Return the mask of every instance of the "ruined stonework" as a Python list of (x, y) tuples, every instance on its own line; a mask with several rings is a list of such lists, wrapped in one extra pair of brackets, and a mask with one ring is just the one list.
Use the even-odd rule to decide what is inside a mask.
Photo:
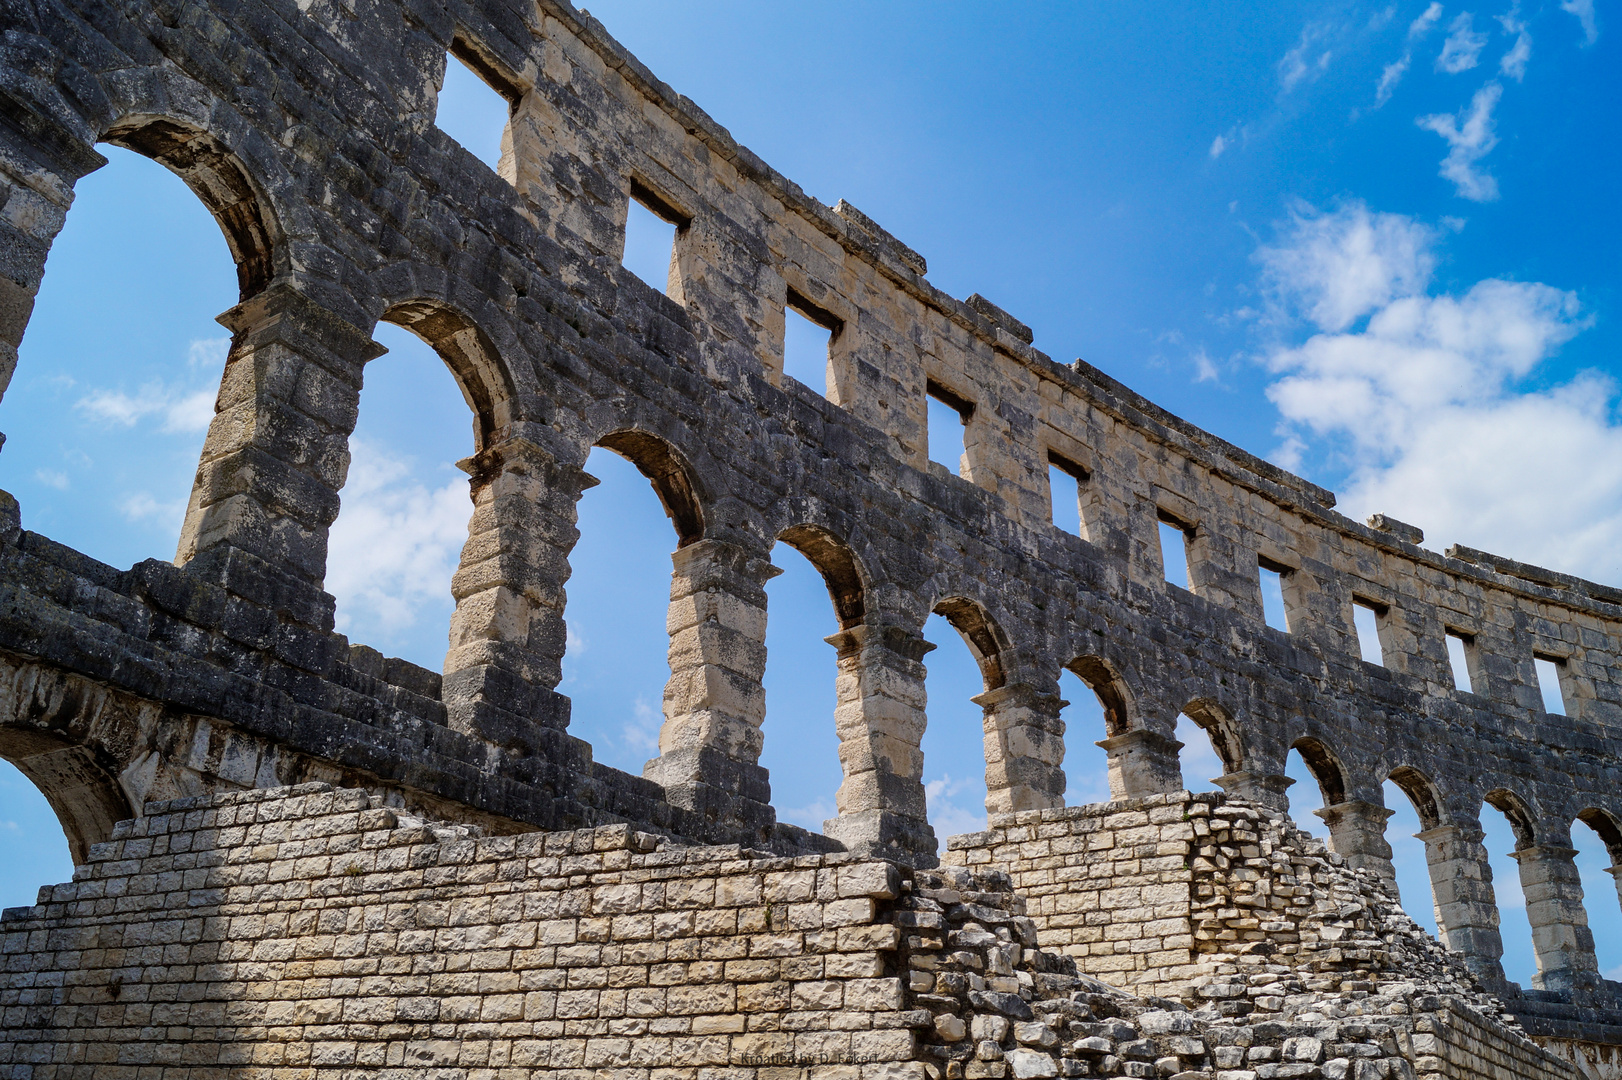
[[(1402, 1080), (1415, 1075), (1619, 1075), (1619, 989), (1600, 977), (1570, 839), (1574, 820), (1592, 824), (1622, 864), (1622, 591), (1471, 549), (1425, 550), (1420, 530), (1383, 516), (1349, 521), (1326, 492), (1166, 413), (1086, 363), (1055, 364), (1002, 306), (934, 289), (924, 258), (851, 205), (823, 206), (765, 164), (562, 0), (0, 0), (0, 390), (10, 379), (52, 242), (104, 142), (147, 154), (179, 175), (216, 216), (237, 262), (241, 302), (220, 316), (233, 340), (175, 558), (117, 570), (22, 528), (16, 500), (0, 492), (0, 753), (36, 782), (62, 819), (81, 878), (7, 921), (4, 1032), (13, 1076), (104, 1075), (127, 1053), (131, 1070), (419, 1070), (771, 1070), (774, 1053), (841, 1054), (834, 1076), (1214, 1075), (1217, 1080)], [(470, 520), (443, 670), (427, 671), (336, 635), (324, 575), (375, 325), (407, 326), (445, 359), (474, 414)], [(669, 670), (658, 756), (636, 777), (595, 763), (558, 691), (576, 510), (595, 445), (632, 460), (661, 497), (673, 527)], [(838, 814), (817, 834), (776, 821), (763, 747), (766, 592), (774, 543), (791, 544), (820, 568), (838, 619)], [(989, 832), (947, 846), (928, 824), (923, 783), (925, 620), (938, 611), (966, 637), (982, 672)], [(478, 924), (536, 940), (488, 949), (401, 899), (402, 925), (375, 928), (363, 888), (476, 907), (514, 880), (566, 906), (594, 940), (540, 941), (541, 908)], [(1391, 778), (1420, 811), (1445, 954), (1416, 935), (1392, 902), (1382, 783)], [(1507, 983), (1479, 814), (1488, 803), (1510, 815), (1539, 965), (1532, 987)], [(645, 886), (625, 912), (592, 907), (633, 871), (709, 896), (730, 878), (807, 874), (815, 895), (700, 903), (679, 962), (634, 936), (687, 908)], [(433, 125), (448, 52), (467, 63), (511, 104), (500, 169), (493, 172)], [(1105, 703), (1112, 804), (1067, 809), (1060, 671), (1083, 678)], [(654, 290), (620, 266), (631, 200), (677, 225), (667, 288)], [(1203, 726), (1223, 759), (1222, 800), (1185, 795), (1173, 731), (1180, 711)], [(826, 385), (805, 387), (782, 373), (786, 308), (831, 329)], [(1333, 851), (1313, 847), (1283, 821), (1292, 747), (1317, 775)], [(628, 1004), (636, 985), (665, 987), (661, 1014), (530, 1015), (530, 992)], [(929, 396), (963, 416), (965, 454), (956, 475), (926, 459)], [(249, 831), (284, 821), (351, 843), (359, 872), (292, 853), (314, 833), (249, 842)], [(1051, 525), (1049, 465), (1078, 478), (1082, 537)], [(1167, 585), (1157, 537), (1164, 522), (1186, 536), (1189, 590)], [(1281, 573), (1289, 631), (1263, 623), (1258, 570)], [(1383, 663), (1361, 660), (1351, 618), (1358, 603), (1376, 612)], [(1534, 659), (1555, 663), (1566, 713), (1544, 711)], [(303, 783), (337, 786), (329, 822), (314, 795), (261, 794)], [(1471, 690), (1455, 689), (1446, 635), (1466, 643)], [(310, 1008), (274, 1005), (286, 970), (292, 964)], [(852, 867), (900, 891), (840, 894)], [(755, 938), (783, 931), (801, 952), (754, 956)], [(266, 955), (228, 949), (236, 910)], [(422, 994), (366, 982), (422, 975)]]

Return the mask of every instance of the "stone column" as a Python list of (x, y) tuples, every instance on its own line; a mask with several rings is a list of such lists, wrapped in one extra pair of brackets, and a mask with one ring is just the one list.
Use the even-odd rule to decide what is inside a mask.
[(721, 540), (699, 540), (675, 552), (668, 623), (671, 676), (662, 699), (665, 718), (659, 738), (660, 756), (647, 764), (643, 775), (663, 785), (672, 804), (700, 812), (710, 820), (745, 827), (765, 827), (774, 822), (767, 771), (758, 764), (763, 742), (766, 605), (765, 583), (780, 572), (767, 557)]
[(862, 855), (885, 857), (916, 865), (935, 866), (936, 838), (927, 819), (921, 741), (926, 725), (925, 667), (921, 658), (934, 647), (917, 633), (901, 627), (858, 625), (825, 639), (838, 650), (836, 725), (844, 779), (837, 796), (838, 817), (825, 823), (825, 833)]
[(1396, 884), (1391, 848), (1384, 835), (1386, 821), (1395, 812), (1382, 806), (1361, 800), (1352, 799), (1314, 811), (1329, 828), (1331, 849), (1344, 857), (1350, 867), (1372, 871), (1384, 880), (1395, 894)]
[(1239, 770), (1211, 779), (1224, 792), (1235, 798), (1282, 812), (1288, 812), (1289, 801), (1286, 791), (1295, 781), (1287, 776), (1244, 770)]
[(1065, 775), (1062, 766), (1064, 751), (1064, 722), (1059, 714), (1066, 703), (1059, 697), (1056, 686), (1041, 688), (1025, 684), (1002, 686), (971, 699), (984, 709), (984, 744), (988, 814), (1002, 814), (1064, 806)]
[(549, 753), (577, 756), (572, 744), (541, 736), (536, 727), (561, 731), (569, 725), (569, 699), (555, 692), (565, 648), (564, 585), (570, 574), (567, 555), (580, 535), (575, 527), (578, 498), (597, 481), (577, 466), (558, 461), (554, 455), (523, 438), (511, 438), (457, 464), (470, 475), (472, 507), (468, 538), (450, 587), (457, 604), (451, 620), (443, 689), (450, 727), (524, 753), (539, 749), (536, 738), (551, 744)]
[(214, 417), (207, 434), (174, 561), (249, 600), (277, 610), (285, 619), (321, 630), (332, 628), (333, 599), (323, 591), (329, 528), (339, 511), (339, 494), (349, 467), (348, 440), (356, 421), (364, 364), (385, 351), (362, 329), (335, 316), (288, 285), (274, 285), (218, 318), (233, 334)]
[(1175, 739), (1147, 729), (1135, 729), (1096, 742), (1108, 752), (1109, 781), (1112, 800), (1127, 799), (1177, 791), (1182, 788), (1178, 752), (1184, 744)]
[(1512, 852), (1517, 861), (1537, 963), (1537, 972), (1532, 983), (1535, 989), (1566, 992), (1586, 996), (1602, 989), (1592, 932), (1588, 927), (1579, 872), (1575, 863), (1576, 849), (1545, 843)]
[(1501, 964), (1502, 948), (1498, 915), (1486, 850), (1480, 843), (1484, 835), (1476, 821), (1467, 825), (1444, 825), (1414, 834), (1425, 843), (1437, 923), (1444, 945), (1463, 954), (1467, 967), (1491, 987), (1501, 987), (1506, 983)]

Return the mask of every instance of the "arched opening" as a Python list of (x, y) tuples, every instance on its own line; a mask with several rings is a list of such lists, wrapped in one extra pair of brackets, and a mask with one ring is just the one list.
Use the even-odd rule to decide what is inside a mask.
[(1533, 826), (1533, 816), (1522, 799), (1505, 789), (1497, 789), (1486, 795), (1481, 815), (1482, 843), (1487, 852), (1493, 893), (1499, 917), (1498, 926), (1503, 948), (1502, 964), (1505, 977), (1525, 988), (1533, 986), (1538, 967), (1533, 944), (1533, 932), (1527, 909), (1527, 897), (1521, 885), (1521, 867), (1512, 854), (1536, 844)]
[[(337, 600), (336, 629), (353, 640), (431, 670), (439, 670), (446, 656), (447, 631), (454, 608), (451, 584), (468, 531), (471, 512), (467, 478), (454, 463), (473, 454), (480, 431), (493, 409), (479, 409), (467, 379), (451, 363), (463, 353), (440, 351), (455, 341), (431, 336), (445, 321), (408, 308), (388, 315), (411, 328), (380, 322), (373, 338), (389, 352), (366, 364), (356, 427), (349, 440), (350, 464), (340, 495), (341, 511), (330, 529), (325, 587)], [(469, 404), (475, 407), (475, 437), (470, 439), (467, 426)]]
[(1178, 749), (1178, 763), (1181, 773), (1183, 790), (1195, 792), (1222, 790), (1215, 780), (1237, 770), (1229, 768), (1224, 751), (1228, 740), (1222, 726), (1214, 723), (1211, 713), (1196, 709), (1204, 723), (1186, 710), (1179, 713), (1175, 721), (1174, 738), (1183, 745)]
[[(773, 551), (773, 565), (783, 572), (766, 584), (767, 605), (764, 742), (760, 762), (771, 775), (772, 801), (779, 819), (819, 833), (839, 812), (837, 793), (845, 778), (840, 755), (840, 722), (861, 724), (866, 718), (858, 708), (841, 711), (841, 696), (851, 698), (858, 688), (840, 683), (857, 679), (859, 673), (842, 671), (827, 638), (862, 623), (865, 605), (861, 576), (850, 550), (826, 530), (802, 524), (784, 531)], [(851, 733), (859, 740), (866, 732)]]
[(1601, 975), (1609, 980), (1622, 982), (1622, 900), (1622, 825), (1609, 812), (1589, 807), (1578, 814), (1572, 830), (1572, 840), (1584, 894), (1588, 924), (1593, 935), (1596, 957)]
[[(1060, 672), (1060, 696), (1070, 703), (1061, 712), (1064, 729), (1065, 804), (1073, 806), (1107, 802), (1111, 800), (1108, 753), (1097, 743), (1113, 733), (1109, 718), (1112, 711), (1119, 715), (1124, 709), (1113, 676), (1099, 680), (1100, 690), (1070, 666)], [(1099, 678), (1098, 669), (1084, 663), (1083, 668)], [(1117, 701), (1113, 709), (1105, 700), (1112, 697)]]
[[(0, 486), (18, 497), (25, 526), (114, 566), (127, 567), (145, 558), (173, 558), (207, 428), (213, 417), (230, 335), (214, 318), (270, 279), (269, 236), (247, 184), (225, 158), (182, 140), (172, 125), (154, 124), (150, 139), (135, 131), (125, 138), (136, 150), (104, 146), (108, 164), (77, 182), (74, 204), (53, 246), (19, 353), (19, 366), (0, 406), (0, 428), (8, 435), (0, 463)], [(215, 217), (182, 178), (199, 185), (223, 207)]]
[(1000, 631), (975, 601), (955, 596), (939, 602), (924, 629), (925, 640), (938, 649), (926, 659), (927, 726), (922, 741), (927, 817), (943, 847), (946, 837), (985, 828), (987, 750), (995, 737), (986, 730), (986, 709), (973, 699), (1005, 685), (1005, 645)]
[(1418, 835), (1441, 826), (1440, 800), (1430, 780), (1415, 769), (1399, 766), (1382, 785), (1385, 806), (1393, 812), (1386, 824), (1385, 836), (1392, 850), (1392, 862), (1403, 908), (1414, 921), (1433, 935), (1438, 935), (1438, 921), (1426, 842)]
[(584, 492), (577, 506), (579, 538), (570, 550), (565, 651), (559, 690), (572, 698), (570, 733), (592, 744), (594, 760), (639, 776), (646, 762), (658, 756), (664, 714), (663, 701), (670, 675), (671, 634), (667, 626), (672, 589), (671, 550), (702, 534), (702, 519), (687, 475), (663, 441), (643, 432), (625, 431), (606, 436), (590, 451), (584, 470), (600, 483)]
[(1326, 842), (1330, 839), (1329, 829), (1323, 819), (1314, 812), (1346, 802), (1347, 788), (1344, 768), (1329, 747), (1316, 738), (1302, 737), (1293, 744), (1286, 761), (1286, 776), (1295, 781), (1289, 790), (1290, 815), (1297, 827)]
[[(89, 846), (109, 840), (114, 823), (136, 816), (116, 779), (102, 766), (93, 750), (38, 731), (0, 726), (0, 758), (22, 781), (0, 785), (0, 833), (1, 849), (48, 871), (60, 870), (59, 854), (64, 849), (70, 862), (67, 875), (35, 879), (31, 886), (70, 880), (73, 865), (84, 863)], [(49, 819), (38, 813), (41, 800), (49, 807)], [(18, 819), (34, 823), (30, 832), (24, 833)]]
[(0, 908), (33, 905), (40, 885), (71, 881), (75, 862), (69, 843), (54, 809), (36, 784), (10, 761), (0, 760), (0, 857), (6, 861), (7, 873), (0, 881)]

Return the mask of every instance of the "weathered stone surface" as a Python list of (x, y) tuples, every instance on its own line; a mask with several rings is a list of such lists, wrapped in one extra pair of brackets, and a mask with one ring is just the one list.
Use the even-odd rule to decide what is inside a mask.
[[(1540, 1037), (1608, 1070), (1615, 990), (1599, 976), (1571, 856), (1570, 823), (1581, 816), (1622, 855), (1622, 591), (1471, 549), (1423, 550), (1421, 531), (1378, 514), (1367, 526), (1335, 513), (1333, 495), (1182, 422), (1086, 364), (1053, 364), (1014, 314), (976, 294), (961, 302), (932, 287), (924, 259), (852, 206), (824, 207), (755, 157), (564, 0), (185, 0), (149, 5), (10, 0), (0, 33), (0, 389), (10, 380), (50, 248), (101, 142), (130, 147), (177, 172), (218, 218), (238, 264), (241, 301), (220, 318), (234, 336), (175, 559), (118, 571), (21, 528), (16, 501), (0, 492), (0, 752), (41, 786), (87, 867), (127, 819), (146, 829), (169, 801), (317, 781), (365, 790), (365, 806), (502, 834), (586, 836), (593, 826), (812, 861), (768, 881), (706, 871), (688, 885), (718, 911), (765, 903), (773, 920), (758, 953), (683, 959), (706, 973), (663, 996), (660, 1016), (692, 1016), (678, 1052), (637, 1026), (593, 1028), (543, 1062), (518, 1045), (474, 1062), (441, 1032), (362, 1051), (345, 1024), (439, 1022), (410, 999), (321, 1007), (323, 1030), (266, 1068), (697, 1069), (730, 1063), (740, 1037), (763, 1062), (870, 1053), (913, 1069), (912, 1042), (944, 1001), (999, 1003), (1023, 1024), (1042, 990), (1039, 942), (1100, 978), (1182, 987), (1220, 1016), (1292, 1015), (1392, 958), (1442, 955), (1392, 929), (1316, 903), (1390, 904), (1381, 784), (1392, 778), (1420, 809), (1444, 943)], [(409, 326), (446, 360), (475, 415), (469, 520), (444, 671), (426, 671), (335, 635), (324, 566), (378, 321)], [(639, 778), (600, 766), (569, 732), (570, 700), (558, 692), (576, 511), (593, 445), (631, 458), (658, 492), (674, 528), (670, 663), (660, 755)], [(765, 584), (778, 540), (803, 551), (824, 575), (839, 623), (836, 727), (845, 777), (824, 836), (777, 823), (763, 768)], [(982, 672), (990, 830), (954, 850), (972, 869), (1011, 874), (1028, 900), (907, 902), (904, 876), (937, 864), (923, 790), (925, 620), (938, 611), (968, 639)], [(1503, 981), (1494, 894), (1478, 818), (1488, 801), (1514, 820), (1540, 972), (1526, 995)], [(1476, 1007), (1436, 1005), (1431, 1050), (1379, 1056), (1425, 1074), (1542, 1068)], [(500, 169), (490, 171), (432, 124), (448, 52), (470, 64), (512, 105)], [(1066, 810), (1059, 673), (1068, 667), (1100, 694), (1114, 804)], [(517, 1024), (529, 992), (555, 994), (558, 1015), (633, 994), (553, 974), (544, 989), (469, 974), (435, 1003), (458, 1023)], [(659, 936), (664, 902), (619, 880), (592, 894), (585, 952)], [(1052, 1057), (1058, 1075), (1162, 1075), (1192, 1047), (1127, 1032), (1094, 1058)], [(619, 266), (630, 199), (680, 226), (663, 294)], [(1322, 787), (1335, 852), (1304, 848), (1282, 824), (1289, 749), (1300, 750)], [(1229, 800), (1183, 796), (1174, 721), (1182, 711), (1212, 735)], [(786, 307), (832, 330), (826, 387), (804, 387), (781, 372)], [(934, 1065), (948, 1080), (1046, 1069), (999, 1034), (966, 1042)], [(1350, 1052), (1310, 1062), (1240, 1057), (1222, 1071), (1243, 1080), (1334, 1072), (1364, 1080), (1371, 1060)], [(949, 401), (966, 423), (959, 475), (927, 461), (927, 397)], [(1050, 524), (1049, 465), (1080, 478), (1082, 538)], [(1167, 585), (1157, 542), (1162, 520), (1186, 533), (1190, 590)], [(140, 1021), (163, 1031), (212, 1031), (222, 1019), (168, 1003)], [(1290, 632), (1263, 624), (1258, 569), (1281, 573)], [(1357, 603), (1377, 612), (1383, 664), (1361, 661), (1351, 616)], [(348, 929), (297, 962), (346, 980)], [(938, 960), (924, 991), (883, 958), (902, 947)], [(1533, 658), (1557, 662), (1566, 715), (1544, 711)], [(839, 960), (775, 952), (778, 932), (833, 940)], [(1282, 956), (1306, 957), (1319, 986), (1255, 971)], [(1446, 634), (1466, 640), (1471, 690), (1455, 689)], [(800, 1011), (842, 1018), (785, 1050)], [(780, 1029), (735, 1028), (744, 1005), (784, 1016)], [(269, 891), (331, 875), (316, 855)], [(88, 946), (52, 952), (66, 986)], [(256, 859), (232, 840), (213, 844), (224, 866)], [(196, 897), (189, 864), (169, 893)], [(38, 1030), (23, 1004), (6, 1023)]]

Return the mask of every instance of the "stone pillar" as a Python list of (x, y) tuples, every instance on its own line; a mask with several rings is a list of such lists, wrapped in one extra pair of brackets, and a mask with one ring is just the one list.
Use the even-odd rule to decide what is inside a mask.
[(825, 823), (825, 832), (855, 852), (926, 866), (935, 866), (936, 838), (927, 818), (921, 743), (926, 724), (925, 666), (921, 658), (934, 647), (915, 632), (894, 626), (857, 625), (825, 639), (838, 650), (836, 727), (844, 779), (837, 796), (838, 817)]
[(1384, 836), (1386, 821), (1395, 812), (1382, 806), (1361, 800), (1352, 799), (1314, 811), (1326, 824), (1330, 833), (1330, 848), (1344, 858), (1350, 867), (1372, 871), (1384, 880), (1395, 894), (1396, 884), (1391, 848)]
[(1468, 826), (1444, 825), (1414, 834), (1425, 843), (1438, 928), (1444, 945), (1462, 954), (1469, 969), (1492, 988), (1506, 984), (1500, 960), (1503, 951), (1499, 928), (1499, 917), (1491, 881), (1492, 875), (1478, 822)]
[(332, 628), (333, 599), (323, 591), (329, 528), (339, 511), (339, 494), (349, 467), (348, 440), (356, 421), (364, 364), (386, 351), (362, 329), (335, 316), (288, 285), (275, 285), (225, 313), (218, 321), (234, 332), (214, 416), (207, 435), (174, 561), (249, 600), (277, 610), (285, 619), (321, 630)]
[[(511, 438), (457, 464), (471, 476), (472, 511), (467, 541), (450, 587), (457, 604), (451, 620), (443, 688), (450, 727), (510, 749), (528, 753), (538, 749), (536, 726), (561, 732), (569, 723), (569, 699), (555, 692), (566, 644), (564, 584), (570, 573), (567, 557), (579, 535), (575, 527), (578, 496), (598, 482), (576, 465), (560, 463), (552, 454), (523, 438)], [(573, 744), (558, 744), (550, 751), (574, 754)]]
[(1537, 963), (1537, 972), (1532, 983), (1535, 989), (1567, 992), (1583, 997), (1602, 990), (1593, 936), (1587, 922), (1579, 871), (1575, 863), (1576, 849), (1545, 843), (1512, 852), (1517, 861)]
[(1147, 729), (1134, 729), (1095, 743), (1107, 751), (1110, 789), (1112, 800), (1127, 799), (1178, 791), (1182, 788), (1178, 752), (1183, 745), (1180, 741)]
[(1282, 812), (1288, 812), (1289, 801), (1286, 791), (1295, 781), (1287, 776), (1244, 770), (1239, 770), (1211, 779), (1224, 792), (1235, 798)]
[(1062, 766), (1064, 751), (1062, 709), (1067, 703), (1059, 697), (1056, 686), (1042, 688), (1016, 683), (994, 689), (971, 699), (984, 708), (984, 744), (988, 814), (1005, 814), (1030, 810), (1064, 806), (1065, 775)]
[(765, 827), (774, 822), (767, 771), (758, 764), (763, 742), (766, 605), (765, 583), (780, 572), (767, 557), (721, 540), (699, 540), (675, 552), (668, 623), (670, 674), (663, 701), (665, 720), (660, 733), (660, 756), (646, 764), (643, 775), (663, 785), (671, 803), (702, 813), (708, 820), (746, 827)]

